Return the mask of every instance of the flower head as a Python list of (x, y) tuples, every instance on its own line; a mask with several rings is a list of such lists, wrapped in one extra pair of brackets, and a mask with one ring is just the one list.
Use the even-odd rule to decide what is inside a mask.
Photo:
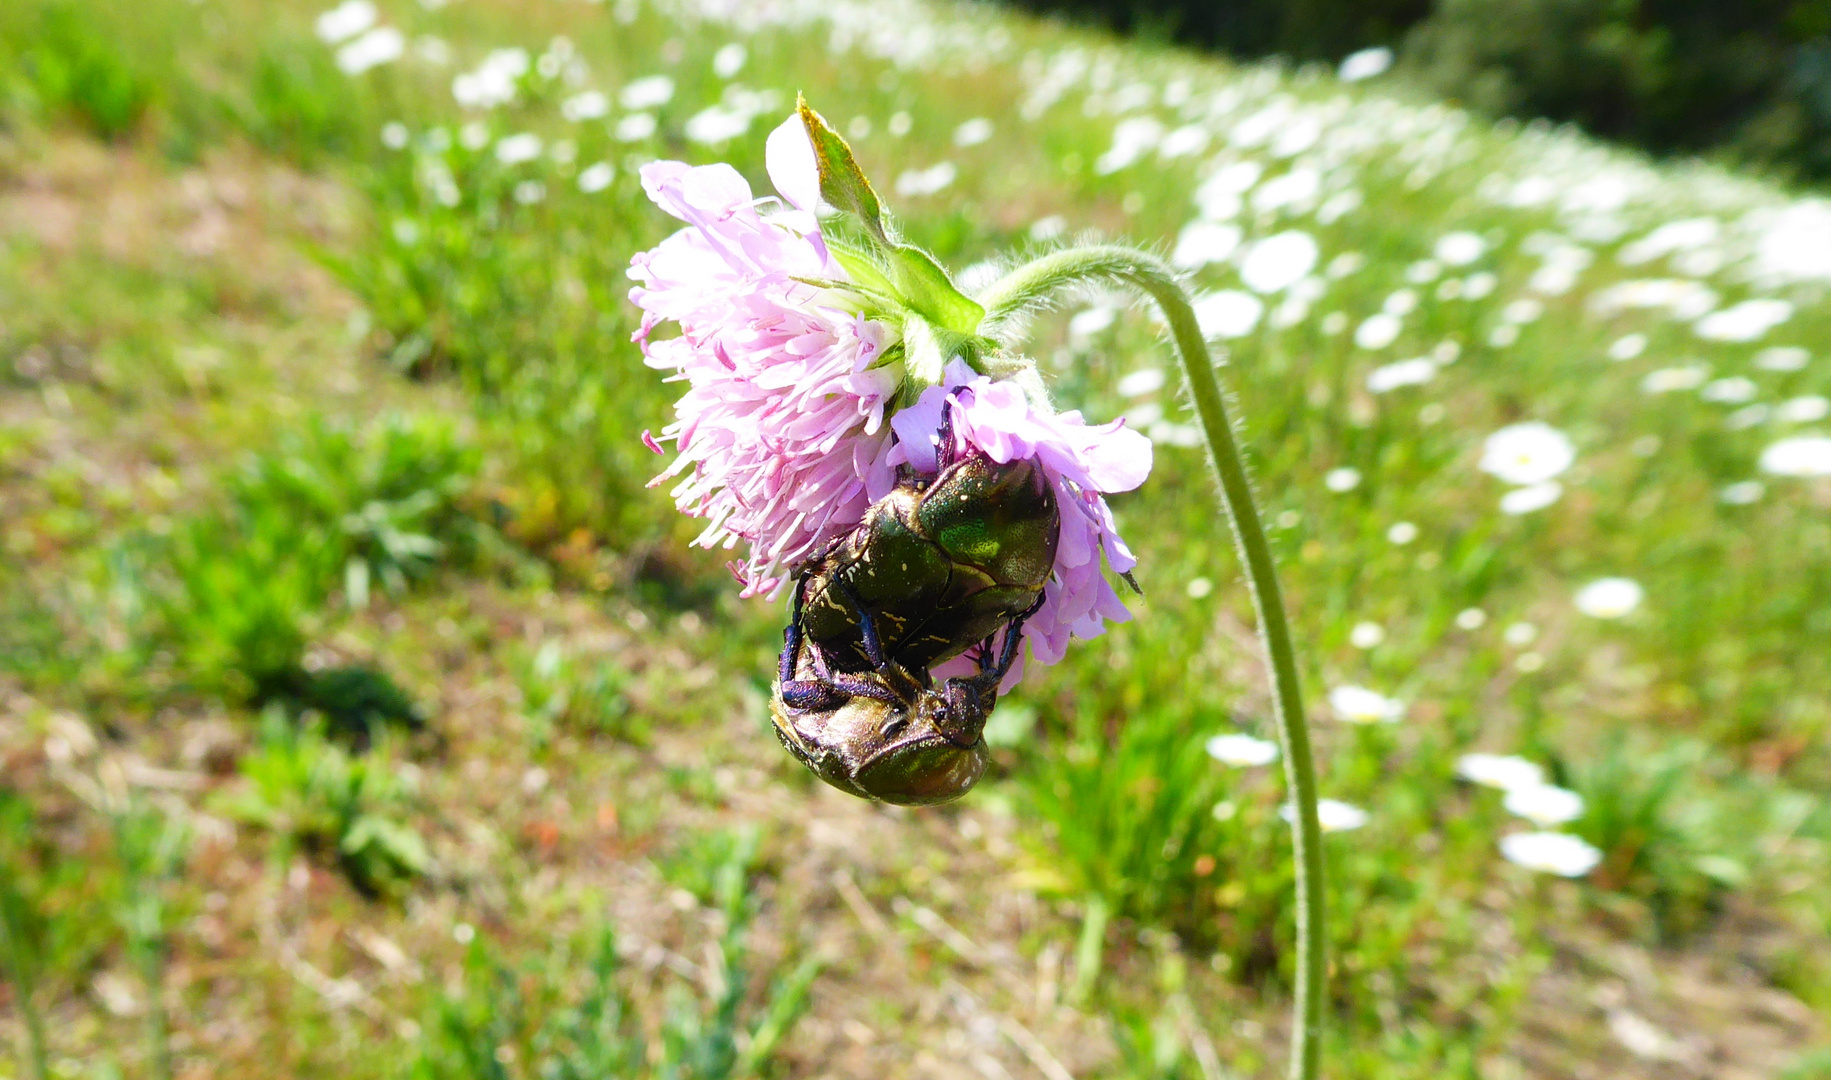
[(1527, 869), (1574, 878), (1586, 875), (1600, 863), (1602, 854), (1597, 848), (1578, 837), (1561, 833), (1541, 831), (1511, 834), (1500, 839), (1500, 847), (1504, 858)]
[(1338, 719), (1356, 724), (1393, 723), (1402, 718), (1405, 710), (1404, 703), (1366, 688), (1352, 685), (1342, 685), (1330, 691), (1329, 702)]
[[(709, 520), (697, 543), (709, 547), (749, 543), (748, 557), (733, 565), (748, 595), (778, 595), (791, 568), (817, 554), (894, 484), (886, 413), (902, 381), (900, 365), (883, 362), (896, 337), (893, 325), (867, 317), (859, 297), (845, 288), (846, 274), (826, 248), (815, 214), (819, 191), (813, 153), (795, 117), (769, 137), (769, 173), (784, 201), (755, 198), (743, 177), (727, 164), (696, 167), (673, 161), (652, 162), (640, 171), (644, 190), (662, 208), (687, 226), (631, 261), (632, 300), (646, 312), (638, 337), (650, 366), (676, 372), (689, 384), (661, 438), (673, 440), (679, 455), (657, 480), (679, 478), (672, 492), (681, 511)], [(650, 334), (662, 320), (678, 324), (680, 336), (657, 341)]]
[[(1152, 468), (1151, 442), (1120, 422), (1090, 426), (1077, 411), (1058, 414), (1017, 382), (1029, 365), (1015, 358), (999, 358), (1014, 379), (995, 380), (973, 365), (996, 344), (976, 334), (984, 309), (957, 291), (931, 256), (899, 241), (842, 140), (804, 105), (767, 140), (767, 167), (780, 199), (758, 198), (731, 166), (656, 162), (640, 171), (645, 191), (686, 227), (631, 261), (632, 299), (646, 314), (637, 337), (651, 366), (675, 372), (688, 386), (661, 438), (674, 441), (678, 456), (655, 482), (672, 479), (678, 508), (709, 523), (696, 542), (706, 547), (748, 544), (747, 557), (732, 564), (748, 596), (778, 596), (795, 570), (819, 557), (904, 477), (938, 472), (937, 441), (951, 430), (956, 454), (973, 449), (1000, 464), (1033, 459), (1054, 490), (1061, 515), (1056, 563), (1024, 631), (1033, 658), (1046, 665), (1060, 660), (1071, 637), (1089, 638), (1129, 615), (1104, 571), (1126, 574), (1135, 565), (1103, 496), (1139, 486)], [(814, 212), (824, 199), (857, 217), (870, 237), (864, 249), (829, 246)], [(662, 321), (678, 324), (680, 336), (657, 340), (652, 332)]]
[(1575, 462), (1575, 448), (1568, 436), (1544, 423), (1532, 421), (1507, 426), (1495, 431), (1485, 441), (1479, 467), (1507, 483), (1524, 486), (1542, 484), (1564, 473)]
[(1506, 791), (1541, 786), (1544, 782), (1544, 771), (1533, 762), (1518, 756), (1475, 752), (1463, 755), (1456, 763), (1457, 775), (1472, 782)]
[(1227, 765), (1242, 767), (1263, 766), (1276, 760), (1280, 750), (1276, 743), (1242, 733), (1232, 733), (1214, 736), (1208, 739), (1205, 745), (1207, 753), (1217, 761)]
[(1513, 788), (1507, 792), (1503, 805), (1508, 812), (1527, 819), (1542, 828), (1549, 828), (1568, 823), (1583, 814), (1584, 801), (1580, 795), (1567, 789), (1550, 785), (1538, 784)]
[(1576, 593), (1574, 602), (1579, 611), (1594, 618), (1613, 619), (1624, 617), (1638, 607), (1644, 596), (1644, 588), (1633, 580), (1619, 577), (1607, 577), (1591, 582)]

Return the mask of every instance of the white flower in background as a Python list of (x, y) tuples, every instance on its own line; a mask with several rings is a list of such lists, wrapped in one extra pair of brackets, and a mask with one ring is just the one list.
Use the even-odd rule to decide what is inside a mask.
[(375, 25), (378, 15), (376, 6), (368, 0), (345, 0), (345, 2), (320, 14), (315, 21), (315, 30), (319, 38), (327, 44), (336, 44), (362, 33)]
[(1538, 765), (1522, 757), (1476, 752), (1462, 755), (1456, 763), (1456, 773), (1459, 777), (1481, 785), (1505, 791), (1537, 787), (1544, 785), (1544, 772)]
[(1089, 338), (1110, 328), (1117, 318), (1118, 310), (1116, 306), (1109, 304), (1098, 304), (1083, 309), (1070, 318), (1068, 328), (1071, 338), (1080, 339)]
[(1333, 195), (1322, 204), (1316, 212), (1316, 219), (1320, 224), (1330, 225), (1363, 206), (1364, 198), (1357, 188), (1348, 188)]
[(1782, 208), (1764, 211), (1745, 220), (1759, 229), (1753, 264), (1758, 277), (1774, 282), (1831, 281), (1831, 204), (1822, 199), (1795, 202)]
[(523, 205), (532, 205), (543, 201), (546, 196), (546, 186), (538, 180), (523, 180), (515, 185), (511, 192), (515, 201)]
[(675, 84), (672, 78), (662, 73), (636, 79), (625, 85), (619, 95), (619, 101), (624, 109), (634, 111), (653, 109), (668, 103), (675, 94)]
[(560, 108), (562, 116), (569, 121), (578, 122), (601, 118), (608, 115), (610, 108), (610, 101), (607, 95), (597, 90), (588, 90), (568, 98), (562, 102)]
[(381, 131), (381, 140), (384, 146), (394, 150), (404, 149), (408, 144), (411, 138), (411, 134), (408, 128), (402, 123), (396, 121), (385, 124)]
[(748, 51), (744, 43), (732, 42), (721, 47), (713, 56), (712, 69), (717, 78), (731, 79), (741, 71), (748, 59)]
[(1750, 342), (1758, 339), (1775, 327), (1789, 320), (1794, 312), (1794, 306), (1788, 301), (1773, 299), (1750, 299), (1704, 316), (1694, 324), (1693, 330), (1698, 336), (1707, 340), (1734, 342)]
[(748, 110), (733, 109), (721, 104), (716, 104), (707, 107), (689, 118), (684, 127), (684, 133), (689, 140), (704, 145), (719, 145), (741, 136), (748, 132), (755, 115)]
[(1510, 325), (1522, 325), (1534, 322), (1543, 316), (1545, 308), (1542, 302), (1532, 298), (1521, 298), (1510, 302), (1503, 309), (1501, 316), (1503, 323)]
[(1634, 359), (1643, 353), (1648, 343), (1647, 335), (1640, 333), (1630, 333), (1615, 341), (1608, 350), (1608, 356), (1612, 361), (1622, 362)]
[(1831, 411), (1831, 401), (1820, 395), (1805, 395), (1790, 399), (1780, 404), (1775, 410), (1775, 419), (1788, 423), (1809, 423), (1824, 419)]
[(1313, 203), (1321, 188), (1321, 175), (1317, 170), (1301, 166), (1263, 183), (1253, 193), (1249, 200), (1253, 208), (1261, 213), (1273, 213), (1286, 210), (1300, 213)]
[(1773, 418), (1773, 408), (1766, 403), (1756, 403), (1739, 409), (1731, 413), (1725, 420), (1725, 426), (1731, 430), (1741, 430), (1766, 423)]
[(1251, 332), (1257, 325), (1263, 313), (1263, 304), (1258, 298), (1247, 292), (1236, 290), (1221, 290), (1200, 295), (1191, 303), (1203, 334), (1211, 338), (1228, 339), (1241, 337)]
[(953, 138), (955, 145), (964, 148), (987, 142), (994, 135), (994, 127), (992, 121), (986, 118), (981, 117), (967, 120), (959, 125), (954, 131)]
[(1782, 346), (1763, 349), (1754, 356), (1754, 364), (1760, 370), (1786, 372), (1802, 370), (1810, 361), (1810, 354), (1806, 349), (1795, 346)]
[(1581, 816), (1584, 806), (1583, 798), (1575, 792), (1560, 787), (1540, 784), (1514, 787), (1508, 790), (1503, 805), (1508, 812), (1524, 818), (1543, 828), (1547, 829), (1570, 822)]
[(1298, 230), (1287, 230), (1258, 241), (1247, 252), (1241, 264), (1241, 280), (1253, 291), (1263, 294), (1281, 292), (1310, 274), (1319, 261), (1319, 249), (1315, 241), (1308, 233)]
[(1461, 294), (1465, 300), (1481, 300), (1494, 292), (1498, 285), (1498, 277), (1491, 272), (1483, 271), (1471, 275), (1463, 280)]
[(1601, 852), (1579, 837), (1553, 832), (1514, 833), (1502, 838), (1499, 845), (1504, 858), (1526, 869), (1572, 878), (1585, 876), (1601, 862)]
[(1624, 265), (1639, 265), (1677, 252), (1702, 248), (1717, 241), (1721, 232), (1721, 224), (1714, 218), (1700, 217), (1666, 222), (1644, 237), (1624, 245), (1617, 254), (1617, 260)]
[(517, 83), (531, 67), (528, 51), (518, 48), (492, 50), (475, 70), (455, 76), (452, 83), (453, 96), (460, 106), (467, 108), (492, 108), (512, 102), (517, 94)]
[[(1371, 818), (1365, 810), (1338, 800), (1325, 798), (1318, 800), (1317, 806), (1320, 829), (1326, 833), (1350, 831), (1364, 827)], [(1295, 819), (1295, 811), (1289, 803), (1280, 808), (1280, 818), (1288, 823)]]
[(415, 54), (429, 65), (441, 67), (449, 66), (453, 59), (450, 45), (442, 39), (431, 35), (422, 35), (414, 41)]
[(1179, 234), (1171, 259), (1173, 264), (1184, 269), (1198, 269), (1209, 264), (1224, 261), (1233, 254), (1241, 242), (1242, 232), (1238, 226), (1198, 220), (1185, 226)]
[(1213, 581), (1206, 577), (1196, 577), (1190, 579), (1185, 588), (1186, 594), (1192, 599), (1200, 600), (1205, 598), (1213, 592)]
[(1123, 397), (1138, 397), (1153, 393), (1162, 388), (1166, 380), (1164, 369), (1152, 367), (1142, 369), (1129, 373), (1120, 379), (1116, 385), (1116, 392)]
[(1459, 231), (1446, 234), (1438, 240), (1433, 250), (1434, 258), (1442, 264), (1458, 267), (1467, 266), (1477, 261), (1486, 253), (1487, 245), (1480, 235), (1468, 231)]
[(1195, 124), (1188, 124), (1170, 131), (1159, 144), (1158, 153), (1160, 157), (1171, 160), (1196, 155), (1207, 149), (1211, 139), (1210, 133), (1204, 128)]
[(1698, 363), (1684, 366), (1663, 368), (1649, 373), (1640, 381), (1643, 393), (1656, 394), (1695, 389), (1702, 385), (1711, 373), (1708, 364)]
[(1471, 607), (1460, 611), (1455, 618), (1455, 623), (1459, 628), (1470, 631), (1477, 630), (1486, 624), (1488, 617), (1483, 609)]
[(373, 29), (338, 49), (334, 62), (347, 75), (358, 75), (380, 65), (393, 62), (405, 54), (406, 38), (398, 29), (383, 26)]
[(1395, 317), (1402, 318), (1417, 309), (1419, 297), (1416, 291), (1408, 288), (1401, 288), (1392, 293), (1383, 301), (1381, 311)]
[(614, 137), (621, 142), (637, 142), (653, 136), (658, 126), (656, 117), (652, 113), (640, 112), (624, 116), (618, 122), (614, 131)]
[(539, 157), (542, 149), (542, 140), (534, 133), (522, 133), (504, 137), (496, 143), (495, 155), (500, 163), (511, 166), (535, 160)]
[(1499, 510), (1511, 516), (1519, 516), (1543, 509), (1557, 502), (1563, 493), (1562, 485), (1554, 480), (1517, 488), (1503, 494), (1499, 502)]
[(1166, 133), (1166, 127), (1154, 117), (1140, 116), (1124, 119), (1115, 127), (1112, 146), (1095, 161), (1095, 172), (1100, 175), (1107, 175), (1125, 168), (1139, 160), (1143, 155), (1156, 147)]
[(1772, 444), (1764, 450), (1759, 460), (1760, 470), (1775, 475), (1801, 477), (1831, 476), (1831, 436), (1812, 435), (1787, 438)]
[(1381, 366), (1370, 372), (1366, 381), (1367, 390), (1375, 394), (1382, 394), (1401, 387), (1423, 384), (1432, 380), (1437, 372), (1437, 364), (1428, 357), (1418, 357)]
[(1353, 52), (1343, 59), (1338, 69), (1338, 78), (1344, 82), (1355, 82), (1379, 76), (1391, 68), (1394, 57), (1393, 50), (1385, 47), (1372, 47)]
[(587, 167), (580, 172), (577, 181), (579, 189), (586, 193), (595, 193), (608, 188), (615, 178), (615, 168), (607, 162), (598, 162)]
[(1194, 201), (1202, 217), (1215, 221), (1231, 220), (1238, 215), (1242, 207), (1244, 194), (1258, 182), (1264, 171), (1260, 163), (1250, 160), (1233, 163), (1220, 169), (1203, 181), (1194, 193)]
[(1423, 285), (1436, 280), (1441, 276), (1443, 267), (1441, 263), (1434, 259), (1422, 259), (1408, 265), (1405, 272), (1405, 279), (1412, 284)]
[(1613, 619), (1624, 617), (1638, 607), (1644, 598), (1644, 588), (1632, 579), (1618, 577), (1605, 577), (1587, 584), (1576, 593), (1574, 602), (1579, 611), (1594, 618)]
[(1506, 426), (1489, 435), (1485, 441), (1479, 468), (1509, 484), (1522, 485), (1540, 484), (1564, 473), (1575, 461), (1575, 447), (1564, 433), (1542, 422), (1530, 421)]
[(1503, 634), (1503, 640), (1509, 645), (1517, 647), (1523, 647), (1530, 644), (1538, 638), (1538, 629), (1535, 625), (1528, 622), (1517, 622), (1508, 626)]
[(1224, 764), (1239, 767), (1263, 766), (1275, 761), (1279, 755), (1278, 745), (1274, 742), (1257, 738), (1243, 733), (1216, 735), (1206, 741), (1206, 752), (1214, 759)]
[(1414, 523), (1407, 521), (1401, 521), (1391, 526), (1387, 532), (1387, 540), (1394, 545), (1403, 546), (1412, 543), (1419, 535), (1419, 529)]
[(1357, 346), (1371, 350), (1383, 349), (1395, 341), (1403, 327), (1402, 321), (1397, 317), (1385, 312), (1380, 312), (1364, 320), (1355, 330), (1354, 339)]
[(895, 189), (898, 194), (907, 197), (919, 197), (935, 194), (951, 185), (957, 176), (957, 168), (952, 162), (944, 161), (925, 169), (904, 171), (896, 180)]
[(1728, 505), (1748, 505), (1758, 501), (1765, 493), (1765, 485), (1758, 481), (1740, 481), (1726, 486), (1719, 493), (1719, 500)]
[(1363, 621), (1352, 628), (1349, 640), (1354, 647), (1364, 650), (1375, 648), (1385, 640), (1385, 633), (1383, 629), (1378, 623)]
[(1752, 380), (1738, 375), (1713, 381), (1704, 386), (1699, 394), (1702, 399), (1711, 402), (1727, 404), (1740, 404), (1752, 400), (1758, 392), (1759, 388)]
[(1339, 254), (1330, 260), (1325, 270), (1325, 276), (1331, 280), (1338, 280), (1354, 274), (1366, 266), (1366, 257), (1360, 252), (1349, 251)]
[(1599, 315), (1606, 317), (1629, 309), (1664, 309), (1676, 318), (1688, 320), (1699, 319), (1716, 308), (1719, 297), (1715, 291), (1698, 282), (1687, 279), (1638, 279), (1621, 282), (1596, 292), (1590, 300), (1590, 308)]
[(1363, 687), (1343, 684), (1330, 691), (1328, 701), (1338, 720), (1360, 724), (1383, 723), (1395, 723), (1403, 717), (1405, 707), (1403, 703)]
[(1061, 215), (1049, 215), (1034, 222), (1030, 227), (1029, 234), (1031, 239), (1038, 242), (1045, 242), (1056, 239), (1065, 234), (1069, 224), (1066, 218)]
[(1332, 470), (1325, 474), (1324, 483), (1328, 490), (1338, 493), (1343, 493), (1354, 489), (1361, 483), (1362, 475), (1359, 470), (1351, 467), (1340, 467)]

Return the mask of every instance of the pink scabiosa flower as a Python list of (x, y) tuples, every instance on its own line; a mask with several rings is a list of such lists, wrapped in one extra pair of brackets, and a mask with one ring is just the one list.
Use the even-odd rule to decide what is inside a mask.
[[(915, 404), (898, 412), (890, 423), (898, 439), (888, 459), (923, 474), (936, 473), (939, 435), (950, 410), (955, 453), (973, 447), (1000, 465), (1020, 460), (1035, 460), (1054, 489), (1062, 515), (1054, 574), (1045, 586), (1043, 604), (1024, 626), (1031, 658), (1047, 666), (1061, 660), (1071, 637), (1092, 638), (1102, 633), (1106, 621), (1125, 622), (1131, 616), (1104, 572), (1102, 562), (1115, 573), (1128, 574), (1137, 562), (1121, 537), (1103, 495), (1132, 490), (1144, 482), (1153, 463), (1152, 444), (1143, 434), (1126, 429), (1123, 421), (1089, 426), (1077, 410), (1059, 414), (1036, 404), (1016, 382), (992, 380), (957, 359), (946, 366), (943, 382), (925, 390)], [(1007, 680), (1013, 682), (1022, 673), (1019, 666)], [(964, 656), (952, 663), (965, 671)], [(953, 673), (944, 665), (936, 674)]]
[[(747, 557), (732, 564), (746, 596), (779, 594), (792, 568), (818, 554), (894, 484), (886, 412), (903, 381), (897, 326), (874, 318), (827, 247), (814, 214), (820, 195), (815, 157), (798, 117), (791, 117), (768, 139), (768, 173), (783, 199), (756, 198), (742, 176), (728, 164), (693, 167), (675, 160), (650, 163), (640, 173), (650, 199), (687, 226), (632, 260), (628, 276), (640, 283), (629, 296), (646, 313), (637, 338), (651, 367), (676, 372), (688, 385), (660, 438), (673, 441), (679, 456), (652, 484), (678, 479), (672, 493), (680, 510), (709, 522), (695, 542), (708, 548), (748, 543)], [(656, 341), (651, 333), (661, 321), (678, 324), (679, 336)]]
[[(1048, 406), (1033, 365), (979, 334), (984, 309), (960, 292), (929, 255), (896, 239), (871, 188), (836, 135), (805, 107), (770, 134), (766, 164), (780, 198), (757, 198), (735, 168), (659, 161), (643, 168), (642, 181), (652, 200), (687, 226), (631, 261), (632, 299), (646, 313), (638, 337), (650, 366), (673, 372), (688, 385), (661, 437), (674, 442), (678, 457), (654, 482), (677, 481), (672, 493), (680, 510), (709, 522), (695, 542), (705, 547), (748, 545), (747, 557), (732, 564), (747, 596), (778, 597), (798, 568), (819, 558), (908, 473), (932, 477), (947, 409), (958, 452), (972, 447), (999, 464), (1035, 459), (1054, 490), (1062, 513), (1056, 562), (1041, 605), (1023, 627), (1031, 658), (1047, 665), (1061, 660), (1071, 637), (1090, 638), (1130, 616), (1104, 571), (1128, 574), (1136, 561), (1119, 536), (1104, 495), (1137, 488), (1152, 467), (1151, 442), (1119, 423), (1089, 426), (1077, 411), (1058, 414)], [(852, 214), (867, 235), (861, 243), (823, 234), (814, 212), (823, 199)], [(658, 339), (652, 333), (662, 321), (678, 324), (680, 336)]]

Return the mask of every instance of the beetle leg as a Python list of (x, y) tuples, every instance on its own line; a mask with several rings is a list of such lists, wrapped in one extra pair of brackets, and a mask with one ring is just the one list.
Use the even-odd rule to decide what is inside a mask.
[(779, 659), (779, 681), (785, 685), (795, 681), (802, 640), (801, 616), (808, 575), (804, 573), (798, 577), (791, 596), (791, 618), (784, 632), (785, 644)]
[(856, 592), (839, 577), (832, 577), (832, 586), (839, 589), (851, 603), (858, 615), (865, 653), (874, 668), (881, 672), (888, 667), (888, 662), (882, 648), (875, 621), (872, 615)]
[(1007, 625), (997, 664), (988, 670), (982, 669), (982, 677), (994, 686), (1001, 682), (1013, 666), (1021, 648), (1023, 624), (1042, 607), (1044, 597), (1039, 593), (1037, 600), (1025, 611), (1011, 619)]
[(944, 400), (942, 409), (943, 415), (939, 435), (939, 443), (937, 447), (937, 471), (943, 471), (954, 463), (956, 452), (953, 425), (953, 408), (956, 394), (950, 392)]

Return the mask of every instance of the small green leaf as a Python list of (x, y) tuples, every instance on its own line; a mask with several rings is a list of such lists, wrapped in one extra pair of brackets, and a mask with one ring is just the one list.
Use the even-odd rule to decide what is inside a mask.
[(897, 244), (892, 249), (892, 268), (898, 292), (910, 308), (939, 327), (963, 335), (976, 334), (985, 314), (983, 307), (959, 291), (943, 268), (924, 251), (911, 245)]
[(873, 188), (857, 164), (848, 143), (799, 95), (796, 107), (813, 146), (819, 173), (821, 195), (830, 204), (859, 218), (873, 238), (887, 246), (891, 243), (884, 227), (881, 205)]

